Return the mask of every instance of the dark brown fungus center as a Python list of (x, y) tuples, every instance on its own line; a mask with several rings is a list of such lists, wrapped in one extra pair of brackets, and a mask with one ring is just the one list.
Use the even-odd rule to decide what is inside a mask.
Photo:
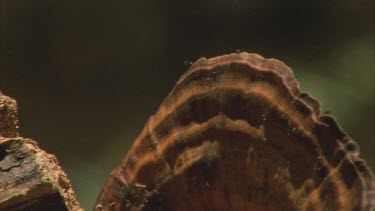
[(257, 54), (237, 53), (209, 59), (202, 58), (195, 62), (181, 78), (175, 87), (149, 121), (119, 166), (112, 173), (97, 199), (95, 210), (227, 210), (371, 210), (374, 206), (374, 178), (372, 172), (358, 155), (358, 148), (355, 142), (343, 132), (334, 119), (328, 115), (321, 116), (319, 102), (306, 93), (301, 93), (291, 70), (281, 62), (274, 59), (265, 59)]

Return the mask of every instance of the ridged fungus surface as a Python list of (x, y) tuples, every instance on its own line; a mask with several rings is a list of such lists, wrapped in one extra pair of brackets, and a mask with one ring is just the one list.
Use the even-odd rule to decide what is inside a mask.
[(149, 120), (141, 133), (118, 167), (112, 172), (96, 201), (95, 210), (179, 210), (183, 211), (276, 210), (372, 210), (375, 202), (374, 181), (373, 173), (360, 157), (357, 145), (340, 127), (331, 115), (321, 115), (319, 102), (306, 93), (301, 93), (298, 84), (290, 68), (280, 61), (273, 59), (266, 59), (258, 55), (242, 52), (208, 59), (202, 58), (195, 62), (180, 79), (172, 91)]

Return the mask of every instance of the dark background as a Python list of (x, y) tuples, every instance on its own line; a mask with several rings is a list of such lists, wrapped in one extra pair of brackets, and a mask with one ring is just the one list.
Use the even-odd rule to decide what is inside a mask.
[(0, 0), (1, 30), (0, 90), (18, 100), (21, 135), (37, 140), (42, 148), (56, 155), (69, 176), (81, 203), (86, 208), (90, 210), (100, 189), (110, 172), (120, 161), (146, 122), (174, 85), (180, 75), (188, 68), (184, 63), (193, 61), (203, 56), (211, 57), (240, 50), (247, 51), (282, 60), (293, 69), (303, 91), (309, 92), (322, 102), (323, 110), (329, 109), (343, 127), (361, 145), (361, 153), (371, 167), (375, 169), (374, 94), (374, 4), (372, 0), (365, 0), (263, 1), (240, 0), (222, 1), (201, 0), (179, 1), (174, 0), (156, 1), (102, 1)]

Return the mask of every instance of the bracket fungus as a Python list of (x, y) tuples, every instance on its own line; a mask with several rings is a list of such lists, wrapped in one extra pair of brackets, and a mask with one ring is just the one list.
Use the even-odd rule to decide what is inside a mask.
[(331, 115), (320, 115), (320, 103), (307, 93), (301, 93), (298, 84), (291, 70), (283, 63), (274, 59), (266, 59), (258, 55), (241, 52), (208, 59), (202, 58), (195, 62), (181, 78), (153, 116), (149, 120), (141, 133), (118, 167), (114, 169), (96, 201), (95, 210), (239, 210), (372, 210), (375, 203), (375, 193), (374, 176), (364, 160), (360, 158), (357, 144), (340, 127)]

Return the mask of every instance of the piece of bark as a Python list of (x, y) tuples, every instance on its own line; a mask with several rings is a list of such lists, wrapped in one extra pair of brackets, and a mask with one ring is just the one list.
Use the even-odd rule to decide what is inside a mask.
[(181, 78), (155, 114), (149, 120), (141, 133), (118, 167), (112, 172), (97, 199), (95, 210), (217, 210), (372, 210), (375, 202), (375, 190), (373, 173), (361, 158), (356, 144), (338, 125), (332, 116), (320, 114), (320, 103), (306, 93), (301, 93), (291, 70), (281, 62), (274, 59), (265, 59), (257, 54), (238, 53), (207, 59), (203, 58), (196, 61)]
[(7, 137), (14, 137), (18, 136), (17, 127), (18, 129), (17, 108), (17, 104), (15, 100), (2, 94), (0, 90), (0, 136)]
[(0, 210), (52, 210), (56, 211), (65, 210), (81, 210), (69, 181), (66, 175), (59, 165), (55, 156), (48, 154), (37, 146), (37, 143), (29, 139), (19, 138), (0, 138)]
[(29, 139), (18, 137), (18, 133), (17, 104), (15, 100), (9, 97), (5, 96), (0, 92), (0, 210), (54, 210), (52, 211), (69, 210), (76, 211), (81, 209), (75, 195), (70, 183), (66, 175), (59, 165), (55, 156), (48, 154), (37, 146), (36, 142)]

